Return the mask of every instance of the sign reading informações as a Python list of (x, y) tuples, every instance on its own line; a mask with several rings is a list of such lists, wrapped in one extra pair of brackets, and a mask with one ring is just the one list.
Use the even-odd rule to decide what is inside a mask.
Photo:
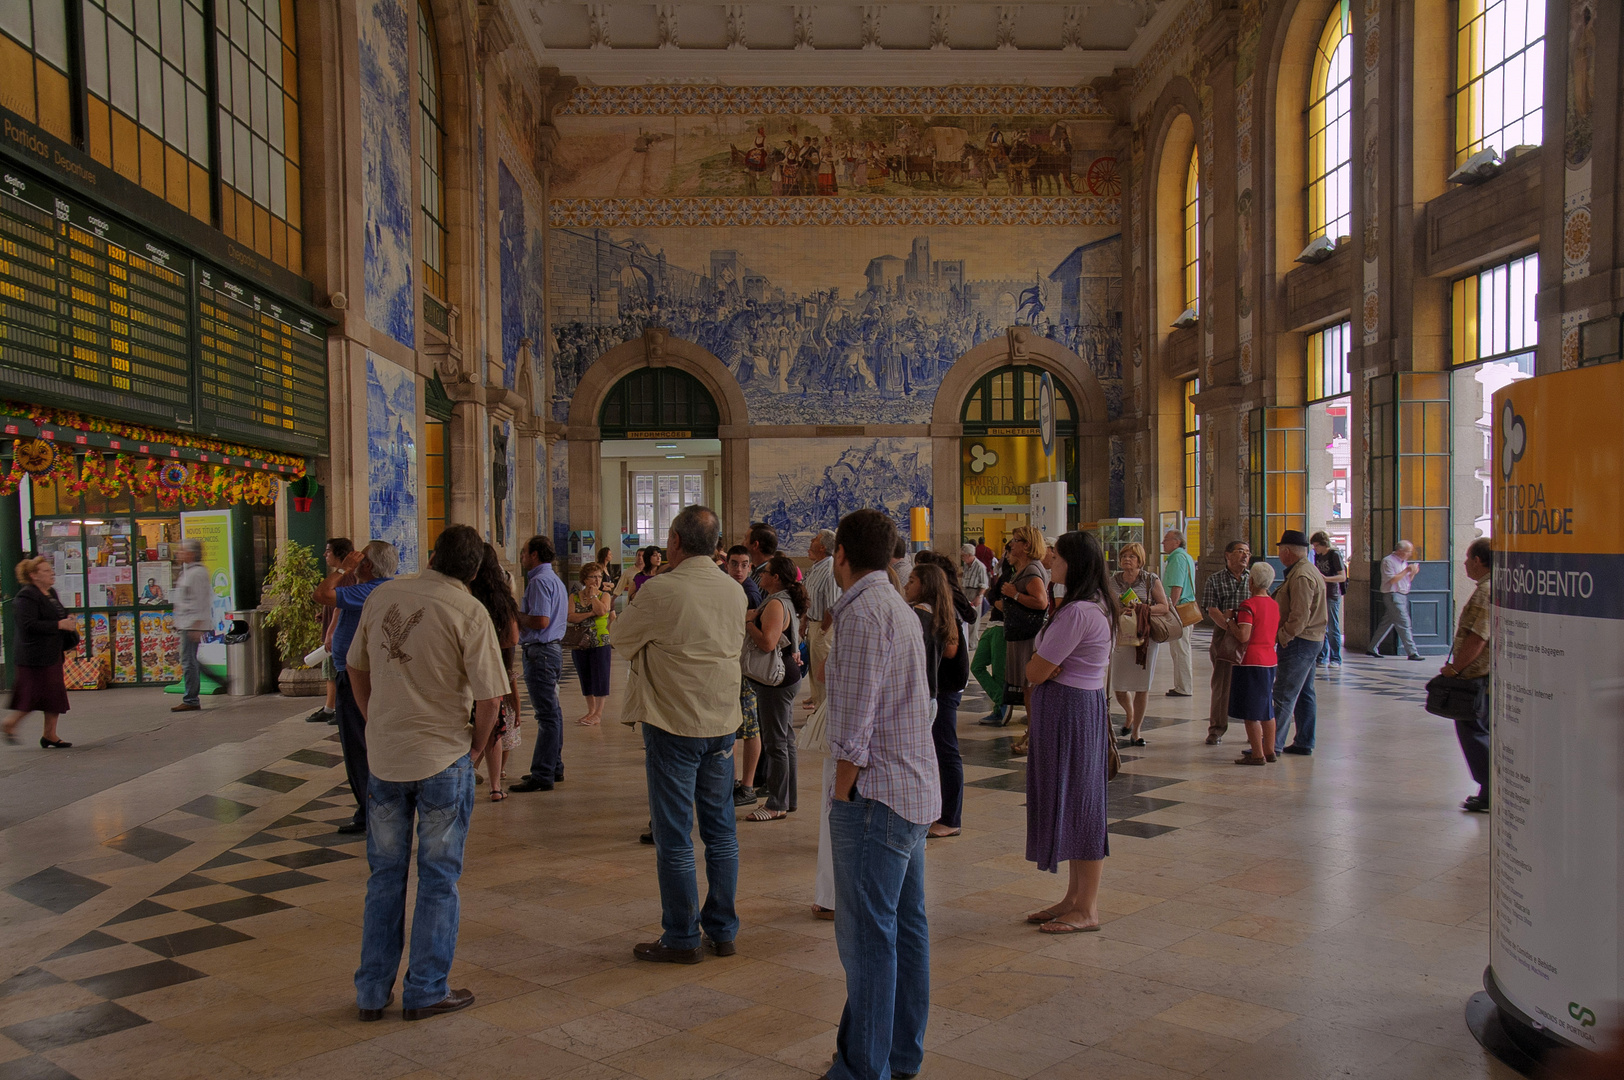
[(1530, 1019), (1571, 1044), (1596, 1049), (1604, 1032), (1616, 1026), (1624, 991), (1620, 917), (1621, 762), (1624, 751), (1624, 518), (1619, 494), (1624, 488), (1624, 366), (1615, 364), (1523, 380), (1495, 394), (1493, 526), (1493, 710), (1491, 987)]

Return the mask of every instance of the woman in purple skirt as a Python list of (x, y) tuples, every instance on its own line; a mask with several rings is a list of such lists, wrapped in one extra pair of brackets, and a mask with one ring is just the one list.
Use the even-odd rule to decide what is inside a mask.
[(1097, 538), (1074, 530), (1057, 538), (1051, 560), (1054, 581), (1065, 583), (1064, 598), (1039, 637), (1025, 673), (1030, 685), (1030, 751), (1027, 775), (1027, 857), (1045, 871), (1056, 872), (1061, 861), (1069, 863), (1069, 886), (1061, 901), (1026, 917), (1046, 934), (1066, 934), (1099, 930), (1098, 892), (1107, 853), (1107, 776), (1110, 736), (1106, 681), (1120, 609), (1107, 586), (1104, 555)]

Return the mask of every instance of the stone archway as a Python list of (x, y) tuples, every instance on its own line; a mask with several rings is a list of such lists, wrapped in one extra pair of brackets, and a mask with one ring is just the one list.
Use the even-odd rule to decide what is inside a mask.
[(962, 541), (962, 491), (960, 461), (963, 426), (960, 418), (965, 399), (982, 375), (1013, 364), (1031, 365), (1051, 374), (1070, 394), (1078, 410), (1077, 425), (1080, 477), (1077, 495), (1080, 520), (1090, 521), (1106, 515), (1109, 505), (1109, 443), (1106, 395), (1097, 377), (1082, 358), (1060, 344), (1039, 335), (1027, 327), (1010, 327), (1003, 337), (982, 343), (965, 353), (945, 375), (936, 395), (930, 427), (932, 446), (933, 541), (937, 550), (954, 551)]
[(648, 367), (675, 367), (694, 377), (710, 395), (718, 410), (718, 435), (721, 443), (722, 525), (723, 537), (742, 537), (750, 522), (749, 480), (750, 476), (748, 407), (738, 382), (718, 358), (697, 344), (672, 336), (663, 329), (650, 328), (643, 336), (608, 350), (586, 369), (572, 399), (565, 437), (569, 442), (570, 525), (596, 527), (602, 516), (601, 472), (602, 458), (599, 418), (606, 397), (626, 374)]

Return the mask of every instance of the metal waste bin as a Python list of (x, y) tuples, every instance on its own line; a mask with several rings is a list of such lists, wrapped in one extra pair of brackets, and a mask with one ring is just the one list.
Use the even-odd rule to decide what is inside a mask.
[(253, 610), (231, 613), (231, 629), (222, 637), (226, 648), (227, 672), (227, 693), (232, 696), (250, 696), (270, 692), (274, 687), (279, 672), (274, 660), (274, 636), (263, 628), (264, 611)]

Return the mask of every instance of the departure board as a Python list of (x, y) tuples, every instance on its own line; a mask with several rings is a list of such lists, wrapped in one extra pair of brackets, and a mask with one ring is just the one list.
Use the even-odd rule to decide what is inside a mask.
[(48, 187), (7, 172), (0, 183), (0, 386), (23, 392), (25, 399), (118, 414), (134, 414), (166, 426), (190, 426), (193, 421), (188, 303), (189, 260), (88, 205)]
[(200, 343), (200, 406), (208, 416), (210, 428), (227, 437), (253, 444), (306, 453), (326, 452), (327, 415), (325, 327), (279, 301), (200, 262), (196, 266)]

